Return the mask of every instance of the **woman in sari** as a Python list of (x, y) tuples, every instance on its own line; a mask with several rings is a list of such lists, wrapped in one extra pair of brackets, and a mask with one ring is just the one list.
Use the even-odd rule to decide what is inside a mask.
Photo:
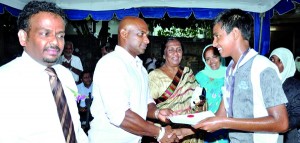
[[(178, 112), (181, 114), (185, 114), (199, 112), (203, 111), (203, 102), (201, 102), (200, 106), (192, 106), (195, 108), (192, 108), (191, 103), (192, 96), (195, 88), (199, 86), (195, 80), (193, 72), (190, 68), (179, 66), (182, 59), (183, 51), (182, 46), (179, 40), (175, 38), (168, 38), (163, 48), (164, 52), (163, 57), (165, 59), (165, 63), (159, 68), (152, 71), (149, 75), (149, 81), (150, 91), (152, 96), (156, 102), (157, 108), (161, 109), (165, 108), (169, 108), (176, 112)], [(200, 133), (183, 139), (183, 142), (193, 142), (195, 143), (204, 141), (200, 137)], [(175, 124), (171, 126), (174, 128), (179, 128)]]
[[(210, 44), (206, 46), (203, 50), (202, 55), (202, 60), (205, 65), (205, 68), (197, 73), (195, 77), (197, 81), (201, 87), (206, 89), (206, 101), (208, 106), (208, 110), (213, 112), (215, 114), (218, 109), (222, 99), (222, 93), (221, 88), (224, 84), (224, 78), (226, 71), (225, 63), (225, 59), (220, 56), (220, 54), (217, 49)], [(205, 143), (228, 143), (228, 132), (225, 130), (220, 130), (213, 133), (208, 133), (206, 134), (204, 139)]]

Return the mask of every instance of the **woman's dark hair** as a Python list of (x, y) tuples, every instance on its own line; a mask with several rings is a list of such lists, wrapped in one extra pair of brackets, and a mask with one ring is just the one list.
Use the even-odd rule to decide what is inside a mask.
[(18, 30), (22, 29), (28, 32), (29, 30), (30, 32), (30, 25), (29, 21), (32, 16), (40, 12), (48, 12), (61, 16), (65, 23), (66, 24), (67, 22), (66, 17), (64, 11), (55, 4), (55, 3), (43, 1), (30, 1), (30, 2), (26, 4), (22, 11), (20, 13), (17, 20)]
[[(212, 46), (211, 46), (207, 48), (206, 48), (204, 52), (203, 56), (205, 56), (205, 54), (206, 54), (208, 50), (213, 50), (213, 54), (219, 57), (221, 56), (217, 48), (216, 48)], [(204, 57), (204, 58), (205, 58), (206, 57)]]
[(83, 70), (85, 71), (81, 72), (80, 77), (80, 79), (82, 79), (85, 73), (86, 75), (87, 73), (90, 74), (91, 78), (93, 76), (93, 72), (89, 70)]
[(179, 42), (181, 45), (181, 47), (184, 54), (184, 49), (182, 44), (180, 40), (174, 37), (169, 37), (162, 43), (161, 48), (161, 54), (163, 57), (165, 49), (167, 44), (169, 43), (167, 42), (173, 41), (174, 41), (174, 40)]

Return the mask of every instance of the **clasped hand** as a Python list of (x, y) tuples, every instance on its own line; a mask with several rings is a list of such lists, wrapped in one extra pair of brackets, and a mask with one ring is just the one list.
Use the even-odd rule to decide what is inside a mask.
[[(170, 143), (179, 142), (179, 140), (175, 133), (172, 132), (174, 132), (171, 127), (172, 126), (166, 126), (165, 128), (165, 132), (163, 137), (158, 141), (161, 143)], [(169, 123), (170, 122), (169, 117), (171, 116), (178, 115), (178, 113), (173, 111), (170, 109), (160, 109), (158, 113), (158, 114), (157, 118), (161, 121), (167, 123)]]
[[(195, 125), (191, 126), (195, 129), (199, 129), (204, 130), (208, 132), (212, 132), (216, 131), (220, 129), (222, 129), (222, 125), (224, 122), (226, 118), (222, 117), (210, 117), (201, 121)], [(168, 135), (176, 135), (179, 140), (185, 137), (186, 136), (194, 134), (196, 130), (194, 130), (190, 128), (179, 128), (177, 129), (173, 129), (173, 132), (170, 134)]]
[(178, 138), (172, 129), (171, 126), (166, 126), (165, 129), (165, 133), (161, 140), (158, 141), (161, 143), (172, 143), (177, 142), (175, 143), (179, 142), (179, 139)]
[[(160, 141), (162, 143), (166, 143), (179, 142), (179, 140), (189, 135), (195, 134), (194, 130), (190, 128), (183, 128), (173, 129), (169, 126), (165, 127), (165, 133), (163, 137)], [(194, 129), (198, 129), (205, 130), (208, 132), (213, 132), (218, 130), (222, 128), (222, 125), (225, 120), (225, 118), (223, 117), (219, 117), (215, 116), (217, 117), (211, 117), (207, 118), (192, 126)], [(179, 114), (171, 110), (165, 109), (161, 109), (158, 115), (158, 117), (160, 120), (165, 122), (168, 121), (168, 117), (171, 116)]]

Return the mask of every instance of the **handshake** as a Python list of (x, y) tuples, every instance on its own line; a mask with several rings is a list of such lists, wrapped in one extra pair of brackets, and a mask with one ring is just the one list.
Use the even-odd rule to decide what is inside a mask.
[(180, 140), (180, 139), (184, 138), (184, 137), (189, 135), (194, 134), (193, 130), (189, 128), (184, 128), (172, 129), (169, 125), (165, 127), (161, 127), (161, 129), (157, 138), (156, 138), (158, 142), (163, 143), (170, 143), (179, 142)]
[[(184, 138), (186, 136), (194, 134), (194, 132), (191, 125), (191, 128), (183, 127), (185, 128), (180, 128), (172, 129), (172, 128), (169, 124), (168, 126), (162, 127), (161, 126), (158, 135), (155, 137), (154, 137), (158, 142), (163, 143), (167, 143), (180, 142), (180, 139)], [(185, 115), (181, 115), (177, 116), (179, 114), (169, 109), (163, 109), (159, 110), (157, 109), (154, 114), (155, 114), (156, 119), (160, 119), (159, 120), (167, 123), (175, 117), (176, 119), (176, 117), (180, 119), (182, 116), (186, 116)], [(196, 115), (195, 118), (197, 118), (197, 121), (200, 121), (201, 119), (202, 118), (197, 116), (202, 116), (204, 115), (201, 113), (193, 114), (194, 115)], [(174, 122), (172, 123), (182, 123), (175, 120), (173, 120)]]
[(160, 119), (160, 121), (167, 123), (171, 121), (171, 122), (181, 124), (188, 124), (193, 126), (188, 127), (186, 126), (181, 128), (171, 129), (173, 128), (169, 125), (165, 127), (161, 127), (158, 135), (155, 137), (158, 142), (165, 143), (169, 143), (178, 142), (185, 137), (194, 134), (195, 129), (199, 129), (203, 130), (212, 131), (218, 130), (219, 129), (214, 129), (214, 130), (207, 128), (209, 127), (203, 128), (206, 124), (205, 121), (213, 119), (209, 117), (214, 117), (215, 115), (211, 111), (207, 111), (198, 113), (181, 115), (177, 115), (180, 114), (169, 109), (163, 109), (159, 110), (157, 109), (155, 113), (155, 115), (156, 119)]

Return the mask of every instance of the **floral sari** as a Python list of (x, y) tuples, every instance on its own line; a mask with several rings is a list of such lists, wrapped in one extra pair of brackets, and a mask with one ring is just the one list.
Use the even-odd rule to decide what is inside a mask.
[[(196, 87), (199, 86), (195, 79), (194, 75), (191, 69), (187, 67), (180, 67), (180, 68), (173, 79), (172, 79), (165, 74), (162, 70), (158, 69), (156, 69), (149, 73), (149, 80), (150, 92), (157, 105), (156, 105), (158, 109), (168, 108), (172, 109), (174, 111), (182, 111), (181, 114), (186, 114), (191, 113), (200, 112), (201, 110), (195, 108), (191, 108), (191, 103), (192, 95)], [(197, 133), (193, 136), (191, 136), (185, 140), (183, 141), (186, 143), (190, 142), (199, 143), (204, 141), (200, 139), (201, 134)], [(177, 128), (180, 126), (176, 125), (172, 125), (173, 128)]]

